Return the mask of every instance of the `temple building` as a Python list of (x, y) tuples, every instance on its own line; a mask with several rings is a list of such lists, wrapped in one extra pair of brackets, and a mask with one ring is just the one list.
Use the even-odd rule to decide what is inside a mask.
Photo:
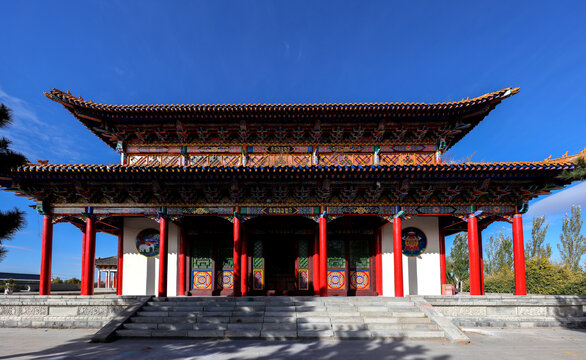
[[(110, 256), (112, 257), (100, 258), (95, 259), (95, 263), (97, 271), (96, 287), (100, 289), (102, 282), (105, 289), (112, 289), (116, 287), (117, 266), (118, 264), (117, 256)], [(103, 281), (102, 279), (102, 274), (106, 275)]]
[(44, 217), (43, 226), (40, 294), (50, 294), (52, 224), (66, 221), (81, 229), (79, 246), (82, 250), (82, 294), (93, 294), (96, 231), (118, 235), (117, 294), (171, 296), (244, 295), (394, 296), (440, 294), (446, 281), (445, 236), (459, 232), (468, 233), (471, 295), (483, 295), (482, 256), (482, 230), (495, 221), (512, 222), (516, 294), (526, 294), (522, 217), (531, 199), (569, 184), (558, 175), (575, 167), (568, 157), (534, 162), (444, 163), (441, 156), (484, 119), (500, 102), (517, 93), (519, 88), (508, 88), (478, 97), (447, 103), (386, 103), (285, 105), (267, 104), (231, 105), (112, 105), (95, 103), (56, 89), (45, 94), (50, 99), (62, 105), (91, 132), (120, 154), (120, 164), (106, 165), (63, 164), (30, 164), (0, 177), (0, 186), (33, 199), (37, 210)]

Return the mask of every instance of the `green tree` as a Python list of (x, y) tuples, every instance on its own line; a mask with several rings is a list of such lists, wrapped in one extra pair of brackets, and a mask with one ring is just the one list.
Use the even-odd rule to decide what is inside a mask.
[(489, 238), (486, 254), (485, 268), (485, 272), (490, 275), (498, 273), (505, 270), (512, 270), (514, 262), (513, 261), (513, 249), (512, 238), (506, 235), (501, 231), (495, 236), (491, 235)]
[(573, 205), (571, 209), (571, 215), (565, 214), (562, 223), (562, 234), (560, 234), (560, 244), (557, 245), (561, 258), (563, 264), (571, 270), (575, 272), (580, 270), (580, 261), (582, 256), (586, 251), (586, 238), (581, 234), (582, 220), (582, 211), (580, 206)]
[(540, 217), (534, 217), (532, 224), (532, 236), (529, 242), (526, 243), (525, 250), (525, 254), (527, 261), (536, 258), (542, 258), (549, 259), (551, 255), (552, 250), (549, 244), (544, 244), (545, 238), (548, 228), (549, 224), (544, 225), (545, 221), (545, 215)]
[[(2, 244), (3, 240), (8, 240), (19, 230), (24, 226), (24, 213), (15, 208), (15, 209), (8, 211), (0, 211), (0, 263), (8, 251)], [(7, 174), (10, 170), (25, 164), (27, 160), (24, 156), (9, 149), (11, 142), (7, 139), (3, 137), (0, 137), (0, 176), (3, 174)], [(7, 126), (12, 122), (11, 112), (4, 104), (0, 104), (0, 128)]]
[(469, 278), (469, 268), (468, 245), (468, 239), (467, 234), (460, 233), (455, 236), (450, 252), (448, 264), (448, 276), (450, 282), (456, 283), (456, 280), (463, 281)]
[(575, 168), (572, 170), (565, 170), (558, 176), (562, 179), (571, 181), (586, 180), (586, 161), (584, 157), (578, 157), (574, 162)]

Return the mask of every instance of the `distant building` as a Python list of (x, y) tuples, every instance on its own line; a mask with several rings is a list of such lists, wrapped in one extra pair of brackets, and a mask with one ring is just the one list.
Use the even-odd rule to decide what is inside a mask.
[(3, 284), (5, 280), (13, 279), (16, 285), (18, 285), (20, 289), (30, 291), (37, 291), (39, 288), (40, 279), (40, 275), (36, 274), (11, 273), (5, 272), (0, 272), (0, 284)]
[(117, 256), (113, 256), (105, 258), (96, 258), (95, 262), (98, 273), (97, 278), (97, 287), (100, 288), (101, 286), (101, 276), (103, 272), (105, 275), (105, 288), (110, 289), (116, 288), (117, 267), (118, 263)]

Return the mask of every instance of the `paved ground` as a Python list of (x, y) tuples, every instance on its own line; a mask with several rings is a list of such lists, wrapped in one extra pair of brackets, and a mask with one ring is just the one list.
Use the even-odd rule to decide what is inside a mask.
[(93, 344), (86, 341), (95, 331), (84, 329), (68, 329), (64, 330), (38, 329), (0, 328), (0, 359), (140, 359), (271, 359), (411, 359), (434, 359), (438, 360), (457, 359), (491, 360), (512, 359), (586, 359), (586, 330), (573, 330), (556, 328), (538, 329), (500, 329), (486, 328), (464, 329), (473, 342), (466, 345), (449, 343), (442, 341), (390, 341), (270, 341), (248, 340), (222, 341), (200, 340), (121, 340), (107, 344)]

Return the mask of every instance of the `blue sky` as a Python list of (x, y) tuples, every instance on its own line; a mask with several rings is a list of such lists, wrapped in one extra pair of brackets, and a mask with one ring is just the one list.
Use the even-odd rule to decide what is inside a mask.
[[(56, 87), (101, 103), (296, 103), (406, 101), (437, 102), (473, 97), (510, 86), (521, 87), (521, 93), (506, 100), (450, 152), (455, 160), (473, 154), (474, 161), (531, 161), (580, 152), (585, 146), (583, 105), (586, 101), (586, 21), (586, 3), (582, 1), (493, 1), (489, 3), (462, 1), (347, 2), (343, 1), (234, 1), (212, 2), (176, 1), (25, 1), (2, 4), (0, 74), (0, 101), (14, 109), (15, 124), (1, 133), (14, 141), (14, 148), (35, 161), (48, 159), (52, 163), (118, 163), (119, 157), (60, 106), (44, 97), (42, 93)], [(11, 253), (0, 265), (0, 271), (39, 272), (41, 218), (28, 209), (28, 226), (7, 244)], [(54, 231), (53, 276), (80, 277), (81, 232), (69, 225), (57, 224)], [(562, 215), (573, 202), (586, 206), (586, 189), (584, 183), (573, 188), (571, 195), (535, 202), (524, 226), (530, 231), (530, 216), (546, 213), (551, 223), (547, 241), (558, 241)], [(97, 240), (97, 256), (115, 255), (116, 238), (102, 235)], [(0, 191), (1, 208), (27, 208), (32, 202)], [(484, 236), (503, 227), (510, 233), (510, 225), (501, 223), (491, 226)]]

